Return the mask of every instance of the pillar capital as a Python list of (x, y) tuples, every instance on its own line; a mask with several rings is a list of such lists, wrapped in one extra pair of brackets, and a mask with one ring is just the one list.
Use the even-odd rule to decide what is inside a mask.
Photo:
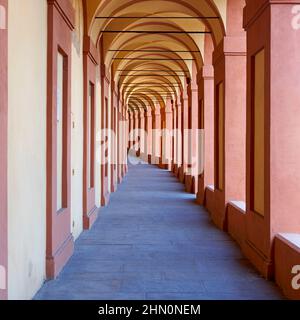
[(167, 113), (171, 113), (172, 111), (173, 104), (171, 99), (169, 98), (168, 98), (166, 103), (165, 112)]
[(155, 106), (154, 113), (156, 115), (161, 115), (161, 109), (160, 104), (156, 104)]
[(212, 80), (214, 77), (214, 69), (212, 65), (204, 65), (202, 68), (202, 74), (200, 74), (200, 79), (203, 78), (201, 79), (208, 80)]
[(220, 44), (215, 49), (213, 53), (213, 62), (214, 66), (216, 64), (226, 56), (234, 56), (232, 57), (241, 56), (246, 56), (246, 36), (228, 36), (224, 37)]

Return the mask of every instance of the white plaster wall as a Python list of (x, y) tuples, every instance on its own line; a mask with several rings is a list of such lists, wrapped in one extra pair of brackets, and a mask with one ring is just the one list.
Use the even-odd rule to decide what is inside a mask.
[(71, 179), (71, 231), (75, 239), (79, 236), (83, 228), (83, 178), (83, 54), (82, 56), (83, 48), (83, 19), (82, 0), (73, 0), (72, 2), (75, 9), (75, 30), (73, 31), (72, 48), (72, 60), (71, 83), (71, 102), (72, 118), (71, 153), (71, 166), (72, 170)]
[(45, 273), (46, 226), (45, 222), (46, 214), (46, 76), (47, 42), (47, 0), (9, 0), (8, 21), (8, 106), (8, 248), (9, 252), (8, 263), (8, 289), (9, 299), (31, 299), (43, 282)]

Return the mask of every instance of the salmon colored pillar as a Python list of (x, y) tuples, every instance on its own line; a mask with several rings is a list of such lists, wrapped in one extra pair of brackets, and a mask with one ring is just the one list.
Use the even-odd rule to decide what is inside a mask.
[(132, 111), (130, 109), (128, 112), (128, 149), (130, 150), (132, 147), (133, 143), (133, 139), (134, 123), (134, 115)]
[(134, 143), (135, 147), (134, 149), (136, 153), (136, 156), (139, 156), (140, 148), (139, 134), (138, 134), (140, 126), (140, 119), (139, 112), (140, 111), (136, 110), (134, 112), (134, 132), (135, 130), (134, 139)]
[[(71, 152), (70, 148), (71, 144), (71, 77), (72, 55), (72, 32), (74, 29), (75, 17), (75, 13), (70, 1), (64, 0), (58, 1), (48, 0), (48, 26), (47, 83), (47, 166), (46, 233), (46, 277), (50, 279), (54, 278), (58, 275), (73, 253), (74, 247), (74, 240), (71, 231)], [(58, 123), (61, 123), (63, 128), (62, 138), (60, 142), (62, 153), (62, 168), (61, 177), (58, 176), (57, 163), (57, 157), (59, 145), (58, 140)], [(60, 92), (57, 74), (59, 65), (59, 58), (62, 64), (61, 72), (62, 82), (62, 88)], [(58, 195), (58, 182), (61, 178), (61, 191)], [(58, 110), (63, 110), (58, 121)]]
[[(300, 117), (299, 112), (300, 90), (299, 78), (300, 70), (299, 57), (300, 47), (299, 10), (295, 10), (295, 4), (300, 5), (300, 1), (257, 1), (248, 1), (244, 12), (245, 18), (244, 25), (247, 32), (247, 65), (248, 71), (247, 88), (247, 178), (246, 253), (249, 258), (266, 277), (272, 277), (274, 270), (273, 250), (274, 238), (277, 233), (300, 233), (300, 221), (299, 217), (300, 205), (298, 190), (300, 190)], [(288, 265), (290, 261), (287, 254), (285, 261), (275, 262)]]
[(172, 140), (172, 136), (171, 138), (172, 130), (172, 116), (173, 102), (171, 98), (168, 98), (166, 104), (164, 112), (164, 120), (163, 122), (164, 124), (162, 132), (162, 143), (161, 164), (161, 168), (169, 170), (171, 170), (171, 166)]
[(153, 134), (152, 143), (153, 141), (152, 148), (152, 159), (151, 163), (153, 164), (157, 164), (158, 165), (160, 161), (159, 162), (161, 147), (161, 110), (160, 105), (158, 102), (155, 106), (153, 117), (153, 128), (152, 132)]
[(7, 32), (8, 34), (7, 25), (7, 14), (8, 4), (7, 0), (0, 0), (0, 8), (1, 12), (0, 19), (0, 93), (0, 300), (7, 300), (7, 263), (8, 255), (7, 222), (7, 135), (8, 95), (7, 76), (8, 60), (7, 51), (8, 41)]
[(175, 173), (176, 155), (176, 142), (177, 144), (176, 138), (177, 140), (176, 131), (176, 121), (177, 117), (176, 112), (176, 105), (175, 101), (173, 101), (172, 108), (172, 146), (171, 163), (171, 170), (174, 174)]
[[(102, 104), (101, 115), (101, 130), (102, 134), (101, 139), (102, 143), (101, 148), (101, 205), (106, 206), (109, 201), (109, 192), (108, 185), (109, 187), (108, 175), (109, 165), (108, 161), (109, 149), (109, 107), (108, 103), (109, 95), (109, 84), (110, 86), (109, 74), (105, 65), (102, 62), (101, 69), (101, 96), (102, 101), (101, 106)], [(104, 55), (100, 54), (102, 60)]]
[(140, 156), (144, 154), (145, 152), (145, 133), (145, 111), (146, 110), (142, 109), (140, 111), (140, 143)]
[(90, 229), (97, 217), (98, 213), (98, 209), (95, 203), (95, 157), (96, 153), (95, 146), (96, 135), (95, 124), (96, 107), (95, 103), (96, 97), (96, 69), (98, 65), (98, 53), (89, 36), (85, 36), (84, 41), (84, 47), (83, 49), (84, 53), (83, 57), (84, 71), (84, 108), (83, 112), (84, 116), (84, 132), (83, 136), (84, 140), (83, 160), (83, 225), (84, 229)]
[(117, 166), (116, 162), (117, 156), (116, 151), (117, 151), (116, 147), (117, 147), (116, 143), (117, 143), (117, 130), (116, 122), (117, 124), (118, 104), (118, 91), (114, 81), (112, 81), (111, 84), (111, 113), (110, 134), (110, 167), (111, 173), (110, 190), (111, 192), (115, 192), (117, 188)]
[(181, 99), (177, 99), (176, 104), (176, 156), (175, 171), (175, 175), (178, 179), (180, 174), (180, 169), (182, 165), (182, 118), (182, 108)]
[(199, 95), (197, 79), (197, 69), (195, 63), (193, 63), (193, 72), (191, 84), (189, 92), (189, 133), (188, 140), (189, 138), (188, 163), (185, 184), (186, 190), (187, 192), (196, 194), (198, 183), (198, 179), (196, 180), (197, 171), (198, 167), (198, 160), (199, 156), (198, 153), (199, 149), (198, 148), (199, 138), (198, 134), (199, 118), (198, 110), (199, 106)]
[(146, 158), (149, 163), (151, 163), (152, 147), (152, 122), (153, 124), (152, 117), (152, 113), (151, 106), (148, 106), (148, 108), (146, 112), (146, 130), (147, 136), (146, 152), (145, 156), (146, 156), (145, 160), (146, 162)]
[(182, 152), (181, 159), (181, 166), (179, 170), (179, 178), (180, 182), (185, 183), (185, 179), (187, 171), (188, 161), (188, 140), (189, 118), (189, 98), (188, 93), (190, 84), (190, 80), (188, 78), (187, 81), (187, 85), (182, 95), (182, 115), (182, 143), (181, 154)]
[(122, 101), (119, 101), (119, 106), (117, 112), (118, 115), (117, 124), (117, 169), (118, 167), (117, 174), (118, 183), (119, 185), (122, 181), (123, 175), (123, 152), (125, 144), (124, 143), (124, 139), (123, 126), (124, 122), (123, 117), (123, 108)]
[(121, 121), (120, 138), (122, 141), (122, 149), (120, 150), (122, 155), (120, 165), (121, 163), (121, 168), (122, 178), (125, 176), (126, 172), (126, 163), (127, 145), (128, 145), (127, 140), (127, 129), (126, 110), (124, 104), (122, 104), (121, 113)]
[(202, 148), (201, 161), (199, 169), (198, 189), (197, 198), (197, 202), (203, 206), (205, 203), (205, 191), (208, 186), (214, 186), (214, 72), (212, 64), (213, 43), (211, 37), (206, 35), (205, 40), (205, 47), (204, 64), (198, 78), (199, 88), (199, 127), (202, 131), (203, 136), (201, 140), (203, 144)]
[(103, 35), (99, 41), (100, 60), (101, 86), (101, 156), (100, 154), (101, 162), (101, 205), (104, 206), (108, 205), (110, 195), (109, 194), (109, 183), (108, 179), (109, 165), (108, 159), (109, 151), (109, 128), (110, 124), (109, 117), (109, 96), (110, 76), (109, 72), (104, 62)]
[(229, 201), (245, 201), (245, 164), (246, 108), (246, 38), (244, 30), (242, 28), (242, 22), (244, 1), (240, 0), (229, 0), (227, 3), (227, 35), (213, 53), (213, 59), (215, 83), (215, 183), (214, 202), (215, 206), (212, 212), (212, 218), (216, 225), (222, 229), (226, 228), (226, 208)]

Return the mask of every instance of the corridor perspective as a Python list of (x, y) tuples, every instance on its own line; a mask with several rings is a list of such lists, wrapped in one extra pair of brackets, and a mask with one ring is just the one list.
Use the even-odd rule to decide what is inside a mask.
[(282, 299), (279, 289), (271, 282), (267, 283), (253, 268), (227, 234), (215, 228), (204, 208), (200, 209), (195, 202), (195, 196), (184, 192), (184, 188), (173, 175), (154, 166), (144, 165), (136, 165), (129, 168), (129, 172), (117, 193), (113, 195), (109, 206), (104, 209), (91, 231), (81, 234), (75, 246), (75, 253), (56, 281), (48, 281), (37, 295), (35, 299), (74, 299), (78, 300), (85, 299), (100, 300), (107, 299), (170, 300), (217, 299)]
[(300, 299), (300, 131), (300, 0), (0, 0), (0, 300), (98, 299), (143, 300), (160, 299), (169, 300)]

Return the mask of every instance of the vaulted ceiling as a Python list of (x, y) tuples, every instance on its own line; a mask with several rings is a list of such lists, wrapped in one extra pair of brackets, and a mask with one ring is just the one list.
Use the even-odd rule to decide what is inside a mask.
[(215, 46), (224, 38), (226, 23), (226, 10), (227, 0), (85, 0), (86, 28), (94, 43), (98, 45), (101, 38), (103, 61), (108, 69), (112, 71), (112, 78), (119, 87), (126, 102), (131, 108), (143, 108), (154, 107), (158, 102), (163, 108), (168, 97), (174, 99), (187, 84), (186, 79), (195, 81), (197, 73), (203, 64), (205, 38), (210, 36)]

